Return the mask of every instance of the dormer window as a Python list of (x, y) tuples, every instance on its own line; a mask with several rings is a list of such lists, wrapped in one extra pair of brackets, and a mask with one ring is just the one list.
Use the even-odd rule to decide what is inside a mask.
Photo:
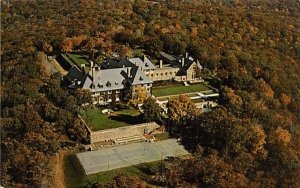
[(142, 75), (139, 79), (141, 82), (143, 79)]
[(95, 85), (93, 83), (90, 85), (90, 89), (95, 89)]
[(118, 82), (115, 82), (115, 85), (118, 85)]
[(111, 87), (111, 83), (108, 81), (106, 85), (107, 87)]
[(147, 68), (149, 66), (147, 62), (145, 65)]
[(99, 84), (98, 85), (99, 88), (103, 88), (103, 85)]

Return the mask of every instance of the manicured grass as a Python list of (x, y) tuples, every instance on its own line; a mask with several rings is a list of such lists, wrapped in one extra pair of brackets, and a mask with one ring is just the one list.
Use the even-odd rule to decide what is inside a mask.
[(71, 59), (78, 65), (80, 66), (82, 64), (89, 64), (89, 63), (84, 56), (82, 56), (78, 54), (76, 54), (68, 53), (68, 54), (70, 58)]
[(195, 84), (197, 85), (183, 86), (184, 85), (178, 86), (169, 86), (163, 87), (153, 88), (153, 95), (156, 97), (172, 95), (177, 95), (194, 92), (199, 92), (207, 90), (210, 90), (210, 88), (203, 84)]
[(113, 170), (90, 175), (85, 175), (85, 174), (75, 154), (68, 154), (64, 159), (64, 170), (66, 183), (66, 187), (69, 188), (75, 188), (84, 186), (89, 184), (87, 183), (98, 182), (104, 184), (108, 183), (113, 181), (114, 177), (120, 174), (123, 174), (129, 176), (138, 176), (143, 179), (146, 180), (148, 179), (158, 171), (160, 166), (161, 162), (159, 161), (132, 166)]
[(93, 131), (101, 130), (120, 127), (126, 126), (131, 124), (140, 123), (136, 121), (138, 118), (136, 117), (140, 115), (140, 112), (134, 109), (130, 108), (131, 109), (126, 109), (119, 111), (115, 112), (109, 116), (109, 115), (102, 114), (100, 109), (98, 108), (88, 108), (84, 110), (81, 110), (81, 113), (80, 113), (82, 117), (90, 127)]
[(197, 103), (198, 103), (206, 101), (200, 98), (198, 99), (192, 99), (192, 102)]
[(195, 97), (200, 96), (198, 94), (194, 93), (187, 95), (190, 97)]
[(169, 134), (165, 133), (161, 133), (159, 134), (155, 134), (154, 136), (156, 140), (154, 141), (157, 141), (166, 140), (170, 138)]
[(117, 111), (116, 114), (119, 115), (121, 114), (126, 115), (135, 116), (140, 115), (140, 112), (137, 110), (131, 108), (129, 109), (125, 109), (121, 111)]
[(86, 109), (81, 111), (81, 115), (88, 124), (93, 131), (101, 130), (105, 129), (121, 127), (129, 125), (126, 123), (110, 119), (107, 115), (102, 114), (100, 109), (96, 108), (88, 108)]

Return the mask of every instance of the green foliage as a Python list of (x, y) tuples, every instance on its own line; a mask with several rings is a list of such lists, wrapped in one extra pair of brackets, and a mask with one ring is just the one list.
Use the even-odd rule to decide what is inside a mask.
[(163, 110), (159, 105), (160, 104), (157, 104), (155, 99), (149, 97), (144, 103), (142, 107), (144, 110), (143, 115), (142, 113), (143, 119), (147, 122), (157, 121), (161, 120), (161, 114)]

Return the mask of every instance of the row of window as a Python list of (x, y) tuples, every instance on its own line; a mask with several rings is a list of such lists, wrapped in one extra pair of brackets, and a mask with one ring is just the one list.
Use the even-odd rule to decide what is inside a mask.
[[(138, 92), (140, 91), (137, 89), (135, 89), (136, 94)], [(150, 88), (146, 88), (147, 91), (150, 92)], [(144, 92), (144, 89), (141, 89), (140, 92)]]
[[(166, 77), (169, 73), (169, 75), (174, 75), (172, 74), (176, 75), (176, 71), (172, 72), (159, 73), (161, 74), (157, 73), (156, 72), (156, 76), (160, 76), (158, 75), (163, 76), (165, 75)], [(150, 77), (154, 77), (154, 74), (151, 74)]]

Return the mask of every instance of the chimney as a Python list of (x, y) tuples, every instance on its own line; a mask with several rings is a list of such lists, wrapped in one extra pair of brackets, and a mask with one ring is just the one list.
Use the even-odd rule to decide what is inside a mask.
[(145, 62), (146, 56), (144, 55), (143, 54), (142, 61)]
[(160, 60), (159, 63), (159, 68), (162, 68), (163, 60)]
[(186, 58), (188, 58), (188, 52), (186, 52)]
[(130, 67), (127, 67), (127, 76), (130, 77)]
[(182, 58), (182, 68), (184, 65), (184, 58)]
[(85, 64), (81, 64), (81, 71), (84, 76), (85, 73)]
[(94, 66), (93, 61), (90, 61), (90, 64), (91, 68)]
[[(93, 67), (91, 67), (91, 71), (92, 75), (91, 74), (92, 78), (92, 81), (95, 82), (95, 76), (96, 78), (95, 73), (95, 68)], [(92, 62), (92, 61), (91, 60), (91, 62)]]

